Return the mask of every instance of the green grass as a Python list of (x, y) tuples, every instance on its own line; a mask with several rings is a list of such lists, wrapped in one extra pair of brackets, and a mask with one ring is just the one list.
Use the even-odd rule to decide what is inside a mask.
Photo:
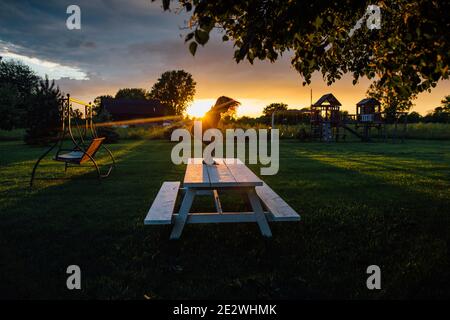
[(114, 128), (119, 135), (121, 139), (130, 140), (153, 139), (164, 139), (167, 133), (166, 132), (170, 129), (167, 127), (156, 126), (154, 127), (141, 127), (119, 128)]
[[(170, 226), (143, 226), (143, 219), (162, 182), (168, 180), (182, 180), (185, 167), (170, 164), (171, 143), (164, 141), (137, 140), (122, 142), (112, 146), (118, 161), (118, 168), (109, 179), (98, 182), (90, 168), (72, 168), (64, 175), (63, 165), (48, 160), (39, 168), (38, 177), (55, 179), (38, 180), (33, 191), (27, 188), (31, 167), (43, 149), (29, 147), (18, 142), (0, 142), (0, 298), (139, 298), (296, 298), (450, 298), (449, 228), (450, 186), (450, 141), (409, 141), (405, 144), (361, 143), (319, 144), (281, 141), (279, 175), (262, 178), (302, 215), (301, 223), (271, 223), (274, 238), (264, 240), (255, 224), (187, 225), (180, 242), (168, 241)], [(68, 291), (65, 286), (67, 265), (78, 264), (82, 271), (82, 291)], [(373, 264), (380, 265), (382, 272), (382, 291), (369, 291), (366, 287), (366, 267)], [(223, 198), (224, 209), (238, 209), (244, 205), (229, 195)], [(213, 205), (209, 199), (202, 199), (194, 205), (197, 210), (205, 210)]]
[(0, 141), (12, 141), (23, 140), (23, 138), (25, 134), (25, 129), (16, 129), (12, 130), (0, 130)]

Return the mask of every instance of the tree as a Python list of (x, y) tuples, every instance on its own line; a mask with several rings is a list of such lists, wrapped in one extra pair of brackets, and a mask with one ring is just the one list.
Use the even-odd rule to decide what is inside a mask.
[(27, 128), (25, 136), (25, 142), (29, 144), (44, 144), (55, 139), (61, 126), (61, 104), (63, 96), (58, 87), (55, 87), (55, 81), (50, 82), (47, 76), (44, 80), (40, 80), (35, 92), (32, 96), (27, 118)]
[(416, 99), (417, 95), (412, 93), (408, 96), (409, 95), (400, 95), (391, 90), (391, 88), (379, 86), (378, 83), (372, 83), (368, 90), (368, 95), (373, 98), (374, 98), (380, 102), (383, 109), (387, 114), (388, 118), (392, 120), (395, 119), (397, 111), (398, 112), (410, 110), (413, 105), (413, 100)]
[(26, 124), (26, 118), (29, 101), (38, 82), (39, 78), (28, 66), (16, 61), (8, 61), (4, 62), (0, 59), (0, 129), (9, 130), (20, 127), (24, 127)]
[(115, 143), (119, 141), (120, 137), (120, 136), (116, 131), (116, 130), (113, 126), (109, 125), (102, 125), (102, 123), (109, 122), (113, 120), (111, 115), (106, 109), (102, 109), (100, 112), (95, 114), (93, 119), (96, 124), (97, 122), (97, 133), (99, 137), (105, 137), (105, 143)]
[(99, 96), (94, 99), (94, 104), (93, 111), (95, 115), (101, 114), (104, 109), (104, 107), (103, 103), (104, 99), (113, 99), (114, 97), (110, 95), (102, 95), (100, 96)]
[(233, 99), (225, 96), (222, 96), (217, 99), (215, 104), (211, 108), (202, 118), (202, 128), (203, 132), (209, 129), (214, 128), (218, 128), (222, 120), (229, 121), (234, 118), (236, 114), (236, 110), (241, 103)]
[(446, 108), (442, 106), (441, 106), (435, 108), (432, 112), (427, 114), (424, 118), (425, 122), (442, 123), (448, 123), (450, 119), (450, 113), (444, 109)]
[(446, 112), (450, 112), (450, 95), (446, 95), (448, 96), (445, 96), (443, 100), (441, 100), (442, 106), (444, 111)]
[(141, 88), (126, 88), (118, 90), (118, 91), (115, 96), (116, 99), (129, 99), (144, 100), (146, 99), (148, 94), (146, 90)]
[(80, 122), (83, 118), (83, 113), (78, 109), (71, 109), (71, 118), (78, 122)]
[(407, 115), (407, 119), (408, 123), (417, 123), (421, 121), (422, 120), (422, 116), (417, 112), (413, 111), (415, 112), (412, 112)]
[(104, 99), (115, 99), (110, 95), (102, 95), (95, 98), (94, 101), (93, 114), (94, 112), (93, 122), (99, 124), (97, 127), (97, 132), (98, 136), (106, 138), (104, 143), (115, 143), (119, 141), (120, 137), (113, 126), (104, 126), (100, 124), (102, 123), (109, 122), (113, 121), (112, 116), (104, 107)]
[(169, 115), (182, 115), (185, 111), (189, 103), (192, 102), (196, 92), (195, 88), (196, 84), (191, 74), (183, 70), (176, 70), (164, 72), (152, 88), (149, 95), (150, 98), (159, 100), (163, 105), (167, 106)]
[[(352, 73), (355, 85), (360, 77), (366, 77), (373, 80), (372, 89), (396, 100), (403, 107), (409, 107), (405, 102), (419, 93), (431, 89), (442, 79), (449, 79), (449, 54), (450, 20), (447, 15), (450, 10), (450, 1), (415, 0), (384, 0), (376, 2), (381, 10), (381, 29), (366, 28), (366, 21), (373, 21), (374, 13), (368, 6), (372, 1), (349, 0), (341, 1), (318, 0), (312, 1), (239, 0), (219, 1), (179, 0), (180, 6), (193, 13), (189, 22), (192, 29), (186, 36), (191, 53), (195, 54), (198, 44), (204, 45), (208, 42), (212, 29), (219, 28), (223, 33), (223, 41), (232, 41), (235, 48), (234, 58), (237, 62), (246, 59), (252, 63), (256, 59), (274, 61), (282, 54), (288, 51), (293, 52), (291, 64), (304, 79), (304, 85), (309, 84), (313, 73), (319, 70), (329, 85), (339, 79), (346, 73)], [(165, 11), (169, 9), (170, 1), (162, 0)]]
[(284, 103), (272, 103), (268, 105), (263, 109), (263, 115), (266, 117), (271, 117), (274, 112), (279, 111), (284, 111), (288, 109), (288, 105)]

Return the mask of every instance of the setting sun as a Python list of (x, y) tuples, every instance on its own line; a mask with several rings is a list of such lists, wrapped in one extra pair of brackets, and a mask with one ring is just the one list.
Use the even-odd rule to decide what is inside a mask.
[[(239, 98), (235, 99), (242, 103), (237, 109), (237, 117), (240, 117), (244, 115), (256, 117), (261, 115), (263, 108), (271, 101), (267, 100), (267, 101), (257, 99)], [(209, 98), (205, 99), (198, 99), (194, 101), (192, 105), (187, 108), (186, 112), (188, 116), (193, 117), (200, 118), (204, 116), (216, 102), (217, 98)]]
[(204, 116), (206, 112), (208, 112), (213, 105), (214, 105), (215, 101), (214, 99), (199, 99), (194, 101), (192, 105), (187, 108), (186, 112), (189, 116), (194, 117), (200, 118)]

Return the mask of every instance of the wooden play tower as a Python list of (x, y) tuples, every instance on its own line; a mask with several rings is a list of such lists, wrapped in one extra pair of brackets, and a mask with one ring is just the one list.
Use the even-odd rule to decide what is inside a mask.
[(326, 142), (330, 142), (334, 140), (338, 140), (339, 136), (339, 130), (341, 123), (340, 108), (341, 104), (333, 94), (329, 93), (324, 95), (315, 103), (311, 105), (311, 120), (310, 118), (311, 132), (313, 137)]
[(381, 105), (379, 101), (373, 98), (366, 98), (359, 101), (356, 105), (356, 121), (355, 126), (357, 130), (361, 128), (362, 130), (362, 136), (367, 140), (369, 140), (370, 134), (371, 129), (375, 129), (378, 131), (378, 135), (381, 137), (385, 122), (381, 110)]

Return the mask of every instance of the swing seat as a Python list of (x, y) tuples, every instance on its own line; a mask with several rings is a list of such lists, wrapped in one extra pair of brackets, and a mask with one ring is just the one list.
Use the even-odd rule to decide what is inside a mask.
[[(71, 150), (65, 150), (70, 152), (62, 154), (57, 154), (54, 160), (68, 163), (77, 164), (81, 164), (94, 158), (95, 155), (103, 143), (105, 139), (104, 137), (100, 138), (94, 138), (91, 142), (87, 148), (85, 152), (81, 151), (77, 149)], [(62, 151), (64, 150), (59, 150)]]

